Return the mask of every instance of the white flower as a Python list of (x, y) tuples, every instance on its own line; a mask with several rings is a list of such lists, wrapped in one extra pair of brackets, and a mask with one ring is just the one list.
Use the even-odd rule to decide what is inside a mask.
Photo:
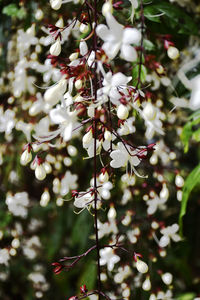
[(115, 219), (113, 218), (109, 218), (109, 222), (101, 223), (98, 219), (98, 223), (97, 224), (99, 237), (100, 239), (104, 236), (106, 235), (110, 235), (112, 233), (116, 235), (118, 232), (118, 230)]
[(172, 225), (165, 228), (161, 229), (161, 231), (160, 231), (163, 236), (161, 238), (159, 242), (159, 246), (161, 247), (165, 247), (170, 243), (170, 239), (171, 239), (175, 242), (179, 242), (181, 239), (181, 237), (176, 233), (179, 229), (179, 225), (175, 223), (175, 224)]
[(42, 137), (42, 131), (39, 135), (38, 133), (34, 135), (34, 138), (41, 142), (49, 141), (60, 135), (63, 139), (66, 142), (70, 140), (72, 136), (76, 135), (78, 133), (78, 129), (74, 132), (72, 131), (80, 125), (77, 121), (77, 111), (70, 111), (70, 107), (63, 107), (59, 105), (57, 105), (57, 107), (51, 110), (50, 113), (50, 118), (53, 123), (59, 125), (59, 127), (57, 130), (50, 132), (45, 131), (43, 136)]
[(13, 197), (12, 195), (8, 193), (6, 199), (6, 203), (10, 212), (15, 216), (19, 216), (23, 218), (25, 218), (26, 217), (28, 212), (27, 210), (28, 204), (29, 206), (29, 201), (28, 194), (25, 192), (19, 192), (21, 193), (16, 193)]
[(116, 273), (114, 277), (114, 281), (119, 284), (121, 284), (130, 274), (131, 276), (131, 269), (129, 265), (124, 265), (126, 266), (120, 267), (118, 268), (118, 272)]
[[(128, 77), (124, 75), (124, 74), (120, 72), (116, 73), (113, 76), (111, 72), (105, 73), (103, 69), (101, 68), (102, 73), (104, 77), (104, 79), (102, 83), (103, 87), (98, 90), (97, 93), (98, 99), (99, 97), (98, 105), (101, 104), (101, 101), (106, 102), (108, 101), (108, 98), (106, 96), (109, 96), (112, 103), (115, 104), (120, 104), (119, 99), (121, 96), (119, 92), (119, 89), (122, 93), (126, 88), (127, 83), (133, 78), (130, 76)], [(101, 98), (100, 96), (105, 96), (103, 97)]]
[(157, 196), (156, 194), (155, 197), (153, 199), (149, 200), (146, 201), (146, 202), (148, 206), (147, 213), (150, 215), (154, 214), (157, 210), (157, 209), (164, 210), (166, 209), (166, 205), (165, 204), (167, 200), (166, 198), (162, 198)]
[(146, 102), (142, 111), (141, 112), (140, 108), (136, 108), (139, 112), (145, 121), (145, 124), (147, 128), (145, 135), (147, 139), (152, 139), (153, 135), (154, 137), (155, 132), (159, 132), (158, 133), (163, 135), (164, 133), (162, 127), (162, 123), (159, 119), (163, 117), (159, 109), (160, 108), (155, 107), (152, 103), (148, 102)]
[(66, 171), (65, 175), (64, 176), (61, 181), (60, 194), (62, 196), (64, 196), (69, 193), (69, 191), (77, 188), (77, 182), (78, 176), (76, 174), (72, 174), (70, 171)]
[(114, 267), (115, 264), (120, 261), (120, 257), (115, 254), (113, 249), (109, 247), (107, 247), (100, 250), (100, 265), (105, 265), (107, 264), (108, 271), (112, 271)]
[(141, 38), (141, 34), (137, 29), (133, 28), (124, 28), (124, 26), (118, 23), (110, 12), (105, 15), (108, 26), (107, 26), (103, 24), (98, 25), (96, 30), (97, 34), (104, 42), (102, 48), (110, 59), (114, 59), (120, 50), (120, 56), (121, 58), (131, 62), (136, 60), (137, 58), (137, 53), (133, 46), (130, 46), (130, 44), (137, 44), (140, 42)]
[(133, 124), (134, 120), (135, 122), (135, 117), (131, 117), (127, 119), (126, 119), (124, 123), (123, 122), (123, 126), (121, 123), (120, 127), (117, 132), (118, 132), (119, 135), (124, 136), (122, 135), (127, 135), (135, 132), (136, 130), (135, 126)]
[(8, 265), (8, 260), (9, 262), (10, 256), (8, 250), (9, 249), (4, 248), (2, 249), (0, 249), (0, 264), (3, 264)]
[(4, 113), (2, 105), (1, 107), (0, 105), (0, 132), (5, 132), (5, 135), (10, 135), (14, 127), (16, 122), (15, 117), (15, 112), (13, 110), (7, 109)]
[[(86, 140), (84, 144), (83, 142), (83, 148), (85, 148), (86, 149), (88, 153), (88, 157), (90, 158), (94, 157), (94, 152), (95, 146), (94, 141), (95, 141), (93, 137), (89, 142), (86, 143)], [(101, 142), (98, 140), (96, 140), (96, 154), (98, 155), (100, 153), (101, 149)]]
[[(117, 145), (115, 150), (111, 152), (110, 156), (112, 159), (112, 161), (110, 163), (111, 167), (115, 168), (119, 168), (127, 166), (128, 162), (130, 163), (131, 167), (131, 168), (136, 174), (136, 175), (140, 176), (137, 172), (135, 168), (135, 166), (137, 166), (140, 164), (141, 160), (138, 156), (140, 152), (143, 148), (141, 147), (136, 149), (132, 149), (129, 145), (126, 145), (126, 149), (122, 142), (119, 142)], [(146, 155), (147, 153), (146, 149), (143, 153), (143, 155)]]
[(29, 239), (25, 240), (24, 243), (23, 248), (22, 246), (23, 254), (29, 259), (34, 259), (36, 257), (37, 253), (36, 251), (41, 247), (41, 244), (38, 236), (34, 235), (36, 236), (33, 236)]
[(83, 209), (87, 207), (87, 208), (91, 206), (94, 206), (94, 193), (92, 196), (90, 190), (86, 191), (88, 192), (79, 192), (79, 195), (75, 197), (74, 204), (77, 208), (79, 208)]

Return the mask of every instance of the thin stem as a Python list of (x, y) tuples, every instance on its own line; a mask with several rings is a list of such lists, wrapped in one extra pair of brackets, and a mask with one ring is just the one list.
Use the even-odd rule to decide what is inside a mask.
[(143, 0), (141, 0), (140, 6), (141, 8), (141, 36), (142, 34), (141, 39), (140, 50), (139, 65), (138, 78), (137, 82), (136, 89), (137, 90), (141, 83), (142, 64), (143, 55), (144, 51), (143, 47), (144, 41), (144, 30), (145, 28), (144, 19), (145, 21), (144, 17), (144, 13)]
[[(97, 118), (96, 113), (97, 115), (97, 110), (95, 107), (95, 117), (93, 122), (94, 132), (94, 219), (95, 237), (96, 241), (97, 257), (97, 263), (98, 283), (98, 299), (100, 300), (101, 298), (101, 285), (100, 272), (100, 268), (99, 239), (98, 235), (97, 218), (98, 217), (97, 210), (97, 160), (97, 154), (96, 150), (97, 142)], [(97, 49), (97, 36), (96, 32), (97, 22), (97, 13), (98, 15), (97, 8), (97, 0), (94, 0), (93, 4), (94, 12), (94, 26), (93, 45), (93, 49), (95, 52), (95, 56), (94, 77), (94, 104), (97, 100), (97, 59), (96, 55)]]

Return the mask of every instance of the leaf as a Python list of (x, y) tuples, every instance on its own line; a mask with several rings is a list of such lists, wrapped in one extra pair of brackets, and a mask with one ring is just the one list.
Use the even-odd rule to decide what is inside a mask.
[[(198, 28), (193, 19), (182, 9), (174, 5), (164, 1), (162, 3), (156, 4), (151, 4), (148, 6), (144, 8), (144, 16), (151, 21), (157, 22), (161, 22), (161, 18), (166, 20), (167, 25), (169, 25), (172, 29), (176, 28), (178, 29), (178, 33), (190, 35), (188, 34), (198, 34)], [(162, 14), (163, 12), (163, 16), (159, 16), (159, 14)]]
[(86, 284), (86, 288), (87, 286), (88, 290), (90, 290), (94, 289), (96, 281), (97, 275), (97, 268), (96, 264), (93, 261), (89, 260), (91, 261), (87, 261), (86, 266), (81, 276), (80, 275), (78, 286), (80, 286), (84, 284)]
[[(180, 137), (182, 142), (184, 146), (184, 151), (185, 153), (188, 152), (189, 146), (189, 141), (193, 136), (196, 141), (199, 141), (198, 137), (199, 135), (199, 129), (198, 127), (197, 131), (198, 132), (194, 131), (193, 127), (200, 124), (200, 116), (196, 114), (195, 115), (193, 114), (190, 118), (191, 120), (184, 126)], [(192, 118), (194, 119), (191, 119)]]
[(200, 163), (188, 176), (185, 182), (183, 189), (183, 195), (182, 199), (180, 212), (179, 217), (180, 235), (183, 236), (183, 217), (186, 213), (187, 205), (189, 198), (190, 194), (196, 185), (200, 183)]
[(24, 8), (18, 8), (16, 4), (10, 4), (4, 7), (2, 12), (4, 12), (2, 13), (8, 16), (15, 17), (16, 17), (20, 19), (22, 19), (26, 16), (26, 12)]
[(150, 40), (144, 39), (143, 45), (144, 43), (144, 48), (145, 50), (150, 51), (155, 50), (155, 46)]
[(185, 293), (187, 294), (183, 294), (177, 297), (177, 300), (193, 300), (195, 296), (195, 294), (193, 293)]
[[(133, 85), (136, 85), (138, 80), (140, 67), (141, 66), (137, 65), (133, 67), (132, 71)], [(140, 79), (142, 83), (143, 82), (144, 82), (146, 78), (147, 72), (146, 68), (143, 64), (141, 67)]]

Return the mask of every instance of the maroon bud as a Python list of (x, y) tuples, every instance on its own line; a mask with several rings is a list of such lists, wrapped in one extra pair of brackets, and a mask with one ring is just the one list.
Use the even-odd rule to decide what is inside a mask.
[(63, 270), (64, 266), (57, 262), (50, 264), (56, 268), (52, 271), (56, 274), (58, 274)]
[(80, 289), (81, 294), (84, 294), (88, 292), (88, 291), (85, 284), (81, 286)]

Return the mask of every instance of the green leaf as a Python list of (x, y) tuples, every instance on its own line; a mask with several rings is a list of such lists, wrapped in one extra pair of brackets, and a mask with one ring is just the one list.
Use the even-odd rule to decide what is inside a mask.
[[(139, 77), (139, 73), (140, 67), (141, 66), (137, 65), (133, 67), (132, 71), (133, 85), (136, 85)], [(141, 69), (140, 78), (141, 82), (145, 82), (147, 73), (146, 67), (143, 65), (142, 64)]]
[(143, 45), (144, 43), (144, 48), (145, 50), (150, 51), (155, 50), (155, 46), (150, 40), (144, 39)]
[[(176, 28), (178, 29), (178, 33), (190, 35), (189, 34), (197, 35), (198, 33), (198, 28), (193, 19), (182, 9), (174, 5), (164, 1), (161, 2), (163, 3), (155, 4), (151, 4), (148, 6), (144, 8), (144, 13), (145, 17), (151, 21), (157, 22), (161, 22), (161, 18), (166, 21), (167, 25), (169, 25), (172, 29)], [(163, 13), (162, 17), (158, 15)]]
[(185, 182), (183, 189), (183, 195), (182, 199), (180, 212), (179, 217), (180, 234), (183, 236), (183, 217), (186, 213), (187, 205), (189, 198), (190, 194), (196, 185), (200, 183), (200, 163), (188, 176)]
[(186, 124), (183, 129), (180, 137), (182, 142), (184, 146), (184, 151), (185, 153), (188, 152), (189, 146), (189, 141), (192, 137), (197, 141), (199, 141), (198, 137), (199, 135), (199, 130), (198, 128), (196, 133), (196, 131), (194, 131), (193, 127), (200, 124), (200, 115), (194, 114), (189, 118), (192, 120), (187, 123)]
[(187, 294), (183, 294), (177, 297), (177, 300), (193, 300), (195, 296), (195, 294), (193, 293), (185, 293)]
[(86, 266), (84, 270), (82, 275), (80, 276), (78, 286), (80, 286), (84, 284), (86, 284), (86, 288), (87, 286), (88, 290), (90, 290), (94, 289), (96, 281), (97, 275), (97, 268), (96, 264), (92, 261), (87, 261)]
[(24, 8), (18, 8), (16, 4), (10, 4), (4, 7), (2, 12), (8, 16), (15, 17), (20, 18), (18, 19), (22, 19), (26, 16), (26, 12)]

